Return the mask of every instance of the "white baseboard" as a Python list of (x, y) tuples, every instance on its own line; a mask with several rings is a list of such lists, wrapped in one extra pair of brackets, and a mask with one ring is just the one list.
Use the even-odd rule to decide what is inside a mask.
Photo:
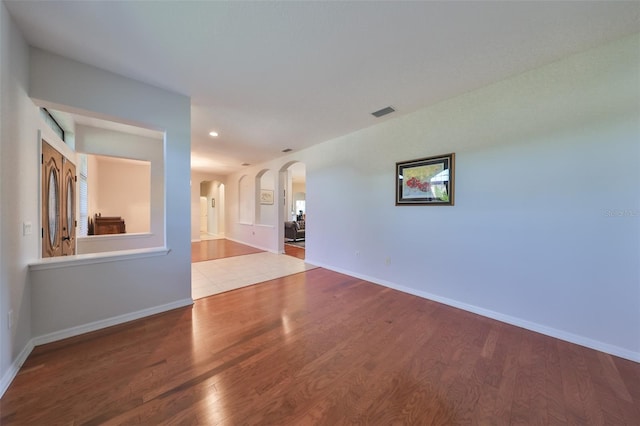
[(112, 326), (160, 313), (193, 304), (193, 300), (189, 298), (158, 306), (101, 320), (86, 324), (81, 325), (35, 337), (32, 340), (36, 346), (60, 340)]
[(31, 352), (35, 346), (45, 344), (112, 326), (178, 308), (194, 304), (193, 300), (188, 298), (162, 305), (97, 321), (35, 337), (31, 339), (16, 358), (10, 367), (3, 376), (0, 382), (0, 398), (4, 394)]
[(279, 252), (271, 249), (247, 242), (235, 239), (229, 237), (225, 237), (225, 239), (235, 242), (252, 247), (261, 250), (273, 253), (279, 254)]
[(460, 309), (512, 325), (572, 343), (616, 356), (636, 362), (640, 362), (640, 353), (589, 338), (584, 336), (578, 335), (519, 318), (504, 314), (436, 295), (400, 285), (387, 281), (324, 264), (323, 263), (305, 259), (306, 263), (348, 275), (380, 285)]
[(35, 346), (32, 339), (31, 339), (16, 358), (13, 362), (9, 368), (2, 377), (0, 381), (0, 398), (2, 397), (15, 377), (18, 373), (20, 369)]

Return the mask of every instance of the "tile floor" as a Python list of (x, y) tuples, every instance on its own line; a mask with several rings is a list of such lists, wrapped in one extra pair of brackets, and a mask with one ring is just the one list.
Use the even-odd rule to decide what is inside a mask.
[(235, 289), (316, 268), (304, 262), (304, 261), (288, 255), (264, 252), (260, 253), (192, 263), (192, 296), (194, 300)]

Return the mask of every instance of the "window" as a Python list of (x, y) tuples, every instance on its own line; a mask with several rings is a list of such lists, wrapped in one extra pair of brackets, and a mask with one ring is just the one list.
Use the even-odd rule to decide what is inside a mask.
[(42, 117), (48, 126), (55, 132), (57, 136), (59, 136), (62, 141), (65, 141), (65, 132), (60, 125), (46, 108), (40, 108), (40, 113)]

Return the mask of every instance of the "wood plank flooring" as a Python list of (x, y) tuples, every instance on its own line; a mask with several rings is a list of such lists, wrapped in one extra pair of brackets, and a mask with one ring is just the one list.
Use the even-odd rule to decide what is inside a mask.
[(1, 425), (195, 424), (202, 425), (391, 425), (521, 424), (640, 425), (640, 364), (604, 354), (320, 268), (196, 301), (195, 305), (35, 348), (0, 402)]
[(284, 244), (284, 248), (285, 254), (304, 260), (305, 258), (305, 248), (295, 246), (287, 244)]
[[(196, 242), (192, 242), (192, 262), (198, 262), (257, 253), (264, 252), (253, 247), (238, 243), (225, 239), (217, 239), (215, 240), (205, 240)], [(284, 244), (285, 254), (304, 260), (305, 258), (305, 248)]]
[(217, 239), (215, 240), (207, 240), (195, 242), (192, 242), (192, 262), (197, 262), (250, 254), (259, 253), (263, 252), (263, 250), (225, 239)]

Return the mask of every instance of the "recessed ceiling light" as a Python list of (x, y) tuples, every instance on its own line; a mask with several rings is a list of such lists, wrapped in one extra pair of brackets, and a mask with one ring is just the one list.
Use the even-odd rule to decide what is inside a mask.
[(218, 135), (218, 133), (214, 131), (210, 131), (212, 132), (209, 132), (209, 135), (213, 137), (217, 137)]

